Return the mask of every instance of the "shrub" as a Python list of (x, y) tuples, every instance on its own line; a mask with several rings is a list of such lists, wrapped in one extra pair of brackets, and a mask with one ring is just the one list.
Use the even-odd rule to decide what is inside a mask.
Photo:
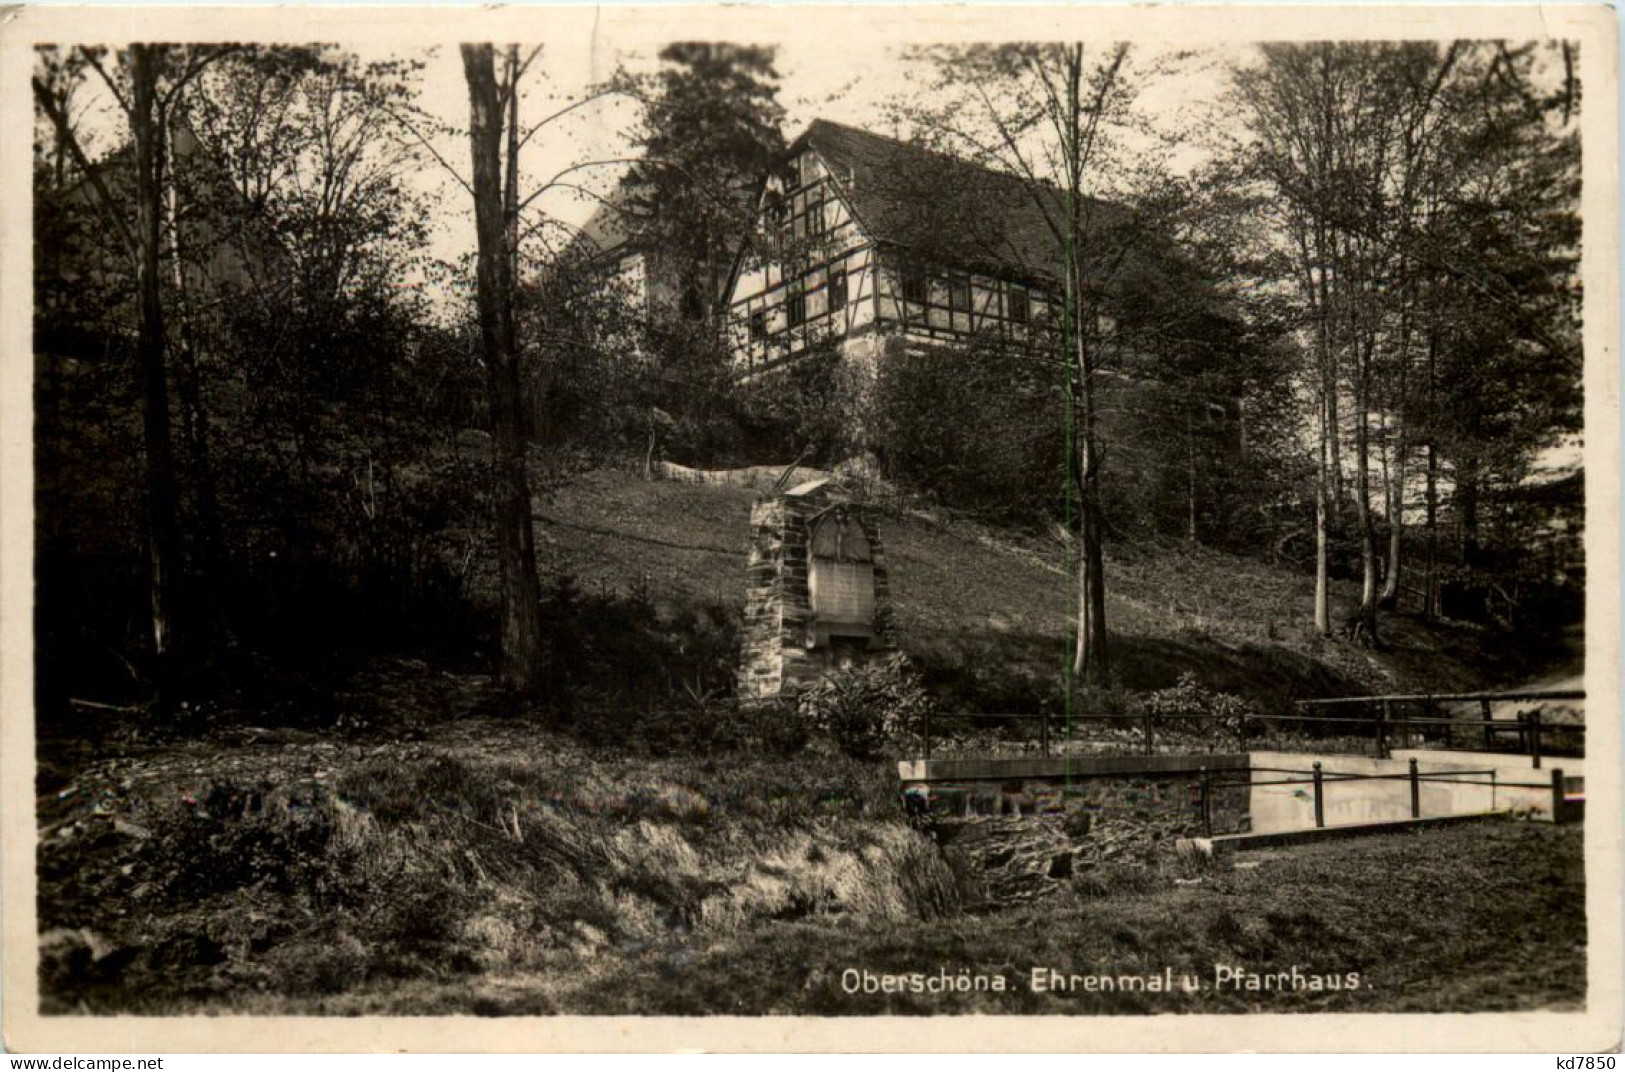
[(1243, 718), (1255, 716), (1259, 713), (1253, 704), (1234, 694), (1207, 689), (1200, 684), (1194, 673), (1188, 671), (1182, 674), (1175, 686), (1151, 692), (1143, 699), (1146, 711), (1173, 735), (1234, 740), (1241, 727)]
[(905, 655), (895, 654), (877, 663), (839, 667), (829, 672), (798, 694), (797, 707), (801, 720), (812, 732), (829, 736), (844, 753), (855, 758), (875, 758), (887, 744), (916, 725), (932, 701)]
[(782, 697), (768, 703), (740, 707), (738, 717), (741, 737), (770, 754), (780, 756), (794, 755), (806, 748), (811, 736), (811, 729), (797, 701), (793, 698)]
[(889, 477), (915, 490), (928, 492), (945, 505), (1000, 522), (1037, 524), (1054, 515), (1063, 486), (1063, 414), (1048, 366), (990, 336), (976, 336), (959, 345), (887, 353), (877, 376), (874, 426), (877, 447), (886, 461)]

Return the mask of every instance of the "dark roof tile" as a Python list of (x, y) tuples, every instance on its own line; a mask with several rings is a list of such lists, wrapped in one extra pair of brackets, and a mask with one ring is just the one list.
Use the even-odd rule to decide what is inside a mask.
[[(1048, 184), (1035, 185), (1019, 177), (889, 137), (821, 119), (815, 121), (792, 149), (793, 153), (808, 144), (819, 153), (864, 228), (875, 241), (903, 249), (932, 264), (1036, 277), (1059, 278), (1063, 263), (1061, 244), (1052, 222), (1065, 220), (1065, 202), (1063, 192)], [(1107, 202), (1091, 199), (1087, 207), (1100, 225), (1121, 210)]]

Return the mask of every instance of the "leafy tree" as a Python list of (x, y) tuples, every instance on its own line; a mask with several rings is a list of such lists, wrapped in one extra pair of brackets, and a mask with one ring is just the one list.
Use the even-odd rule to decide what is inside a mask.
[[(150, 634), (162, 704), (170, 703), (181, 627), (178, 617), (178, 587), (184, 570), (179, 487), (172, 430), (162, 274), (164, 200), (170, 181), (168, 133), (172, 107), (187, 85), (223, 53), (215, 47), (134, 44), (111, 64), (105, 48), (76, 48), (67, 60), (45, 59), (32, 81), (35, 103), (56, 130), (58, 176), (64, 172), (64, 156), (71, 156), (104, 220), (110, 224), (134, 282), (136, 364), (139, 370), (146, 494), (146, 531), (150, 596)], [(104, 174), (90, 164), (67, 109), (72, 94), (65, 84), (86, 71), (95, 71), (123, 117), (131, 142), (129, 187), (133, 214)]]
[[(1350, 630), (1375, 642), (1377, 605), (1397, 596), (1407, 463), (1416, 442), (1427, 451), (1428, 542), (1433, 546), (1444, 428), (1480, 427), (1504, 406), (1564, 411), (1573, 392), (1554, 371), (1576, 364), (1572, 315), (1573, 147), (1550, 120), (1555, 108), (1573, 112), (1577, 91), (1541, 98), (1529, 89), (1540, 61), (1535, 51), (1490, 43), (1440, 43), (1265, 46), (1259, 64), (1237, 72), (1236, 83), (1254, 138), (1248, 150), (1256, 173), (1275, 193), (1282, 244), (1290, 253), (1291, 273), (1312, 329), (1320, 450), (1317, 486), (1317, 629), (1329, 631), (1326, 585), (1330, 517), (1343, 498), (1343, 439), (1352, 437), (1354, 494), (1362, 563), (1362, 600)], [(1454, 422), (1439, 389), (1441, 347), (1456, 345), (1468, 306), (1471, 320), (1517, 339), (1522, 384), (1457, 398), (1461, 407)], [(1458, 514), (1472, 530), (1480, 482), (1477, 450), (1457, 451), (1454, 477)], [(1378, 591), (1380, 558), (1371, 489), (1372, 469), (1381, 463), (1390, 532), (1387, 591)], [(1496, 365), (1479, 345), (1458, 371), (1478, 382)], [(1519, 446), (1498, 438), (1518, 458), (1549, 436), (1555, 424), (1548, 419)], [(1517, 239), (1488, 220), (1516, 221)], [(1461, 444), (1485, 442), (1470, 431)]]
[(690, 318), (711, 321), (739, 239), (751, 230), (759, 181), (778, 161), (784, 149), (772, 48), (716, 43), (679, 42), (666, 46), (659, 55), (664, 67), (640, 88), (647, 105), (637, 139), (646, 159), (633, 167), (626, 181), (633, 194), (630, 200), (636, 231), (653, 246), (663, 275), (681, 280), (680, 311)]
[[(1105, 684), (1109, 674), (1104, 571), (1106, 438), (1104, 384), (1136, 361), (1133, 332), (1116, 330), (1113, 303), (1122, 299), (1125, 273), (1145, 251), (1168, 239), (1159, 194), (1166, 189), (1166, 175), (1133, 148), (1142, 122), (1135, 103), (1153, 69), (1137, 65), (1127, 44), (1094, 48), (1065, 44), (933, 48), (922, 55), (934, 65), (933, 104), (910, 103), (898, 109), (927, 145), (1012, 175), (1049, 240), (1024, 253), (1062, 297), (1058, 329), (1043, 352), (1064, 400), (1065, 453), (1064, 522), (1074, 535), (1078, 630), (1070, 672), (1081, 684)], [(1024, 254), (1000, 228), (980, 237), (972, 226), (944, 227), (953, 243), (999, 242), (1004, 260)]]
[[(445, 403), (466, 396), (444, 348), (428, 331), (421, 289), (400, 284), (417, 267), (424, 209), (401, 182), (416, 155), (395, 138), (389, 116), (410, 96), (411, 64), (364, 65), (338, 50), (313, 46), (245, 46), (216, 53), (183, 84), (167, 80), (161, 143), (166, 179), (159, 204), (160, 298), (164, 321), (166, 408), (173, 421), (177, 524), (186, 575), (187, 690), (202, 693), (220, 672), (252, 665), (252, 659), (223, 658), (240, 650), (289, 657), (329, 660), (335, 649), (404, 638), (425, 621), (455, 632), (446, 610), (465, 571), (469, 479), (431, 479), (463, 463), (443, 449), (467, 413)], [(42, 602), (42, 661), (69, 660), (74, 638), (124, 650), (117, 623), (127, 604), (107, 595), (89, 609), (68, 597), (76, 574), (120, 575), (132, 541), (121, 460), (141, 452), (116, 444), (129, 434), (137, 382), (125, 339), (134, 334), (136, 277), (122, 251), (117, 221), (135, 179), (131, 152), (119, 149), (95, 166), (72, 163), (65, 188), (41, 184), (40, 291), (61, 297), (40, 305), (41, 397), (60, 399), (39, 436), (42, 583), (54, 596)], [(94, 192), (97, 182), (107, 188), (112, 212)]]
[(792, 458), (799, 464), (834, 465), (850, 457), (866, 441), (873, 382), (866, 369), (846, 357), (832, 338), (813, 342), (796, 361), (761, 375), (739, 388), (739, 411), (745, 434), (775, 459)]

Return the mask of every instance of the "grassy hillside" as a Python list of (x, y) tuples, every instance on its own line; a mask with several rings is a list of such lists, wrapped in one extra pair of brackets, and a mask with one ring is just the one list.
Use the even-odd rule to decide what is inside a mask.
[[(1209, 687), (1250, 696), (1267, 710), (1280, 710), (1295, 698), (1374, 691), (1437, 691), (1486, 687), (1528, 679), (1546, 669), (1540, 652), (1470, 624), (1426, 624), (1407, 616), (1385, 616), (1382, 651), (1314, 638), (1308, 624), (1312, 603), (1311, 577), (1184, 543), (1108, 547), (1108, 609), (1117, 685), (1138, 691), (1166, 687), (1191, 670)], [(967, 706), (988, 710), (1029, 708), (1054, 688), (1064, 661), (1073, 597), (1060, 544), (966, 522), (892, 511), (883, 523), (901, 642), (937, 688)], [(637, 596), (672, 606), (701, 604), (732, 611), (742, 601), (748, 512), (757, 492), (733, 486), (648, 481), (632, 473), (601, 469), (579, 477), (538, 510), (538, 549), (545, 571), (570, 575), (589, 594)], [(1357, 595), (1352, 584), (1334, 586), (1334, 616), (1351, 612)]]

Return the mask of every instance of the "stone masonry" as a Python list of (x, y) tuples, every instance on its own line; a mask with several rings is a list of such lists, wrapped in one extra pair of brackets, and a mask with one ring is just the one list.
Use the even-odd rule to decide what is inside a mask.
[(1095, 868), (1114, 863), (1139, 864), (1160, 853), (1172, 853), (1177, 839), (1203, 835), (1200, 766), (1211, 769), (1208, 812), (1213, 834), (1245, 832), (1251, 829), (1245, 756), (1129, 757), (1079, 763), (1080, 770), (1066, 777), (1013, 769), (1006, 779), (942, 777), (907, 786), (909, 809), (937, 841), (969, 905), (1006, 905), (1040, 898), (1088, 877)]
[[(751, 509), (743, 644), (736, 691), (742, 704), (762, 704), (797, 691), (845, 658), (875, 659), (895, 649), (885, 556), (873, 510), (845, 500), (831, 480), (816, 480), (758, 500)], [(816, 642), (809, 579), (810, 526), (835, 507), (844, 507), (867, 541), (873, 564), (874, 608), (873, 636), (854, 646)]]

